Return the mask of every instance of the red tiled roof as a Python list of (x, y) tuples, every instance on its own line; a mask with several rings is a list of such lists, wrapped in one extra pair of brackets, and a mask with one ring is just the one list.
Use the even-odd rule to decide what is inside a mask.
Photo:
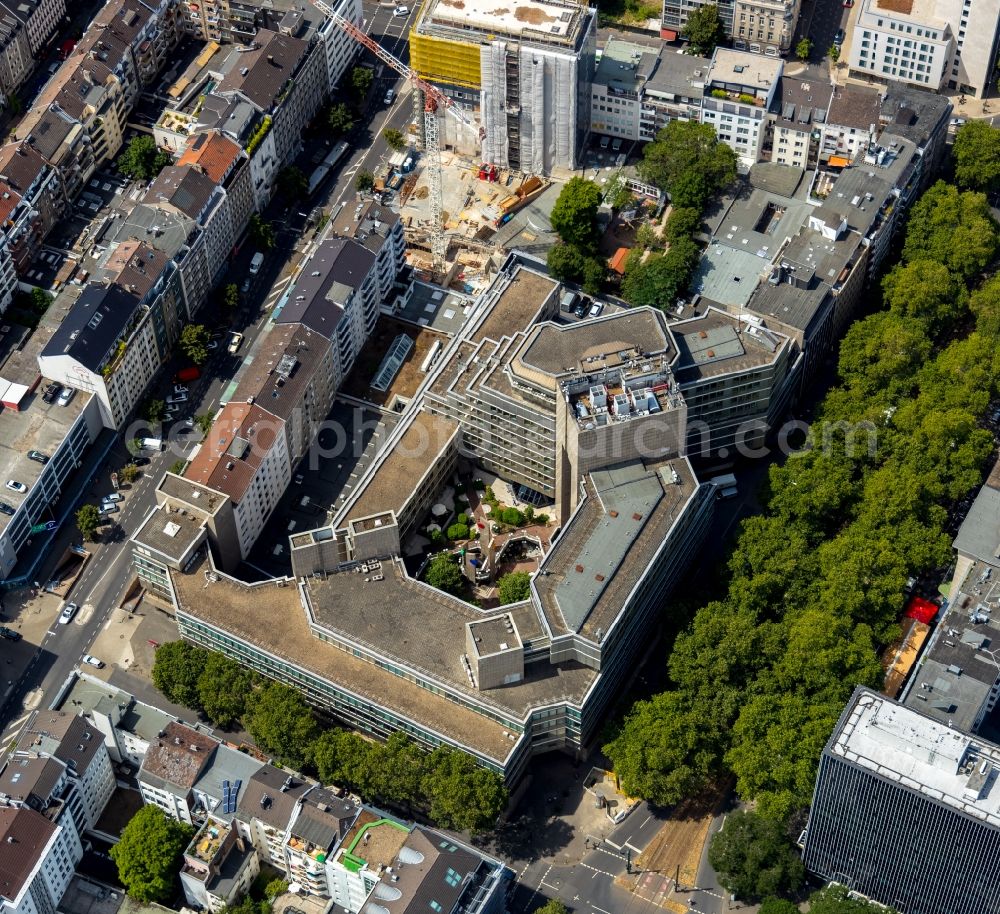
[(222, 181), (239, 155), (240, 147), (234, 142), (219, 133), (198, 134), (189, 140), (187, 148), (177, 163), (178, 166), (189, 165), (198, 165), (211, 180), (218, 184)]
[(22, 197), (5, 182), (0, 181), (0, 221), (6, 221), (22, 198)]

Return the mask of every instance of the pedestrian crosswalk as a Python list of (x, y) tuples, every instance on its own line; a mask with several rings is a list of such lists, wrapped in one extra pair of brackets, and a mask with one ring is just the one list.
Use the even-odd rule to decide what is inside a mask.
[(291, 280), (291, 275), (283, 277), (276, 282), (267, 295), (264, 306), (266, 310), (270, 310), (278, 303), (285, 292)]

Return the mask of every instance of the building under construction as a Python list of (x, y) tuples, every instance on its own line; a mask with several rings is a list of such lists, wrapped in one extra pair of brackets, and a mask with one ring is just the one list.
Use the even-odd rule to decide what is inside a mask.
[(588, 132), (591, 82), (595, 66), (596, 36), (596, 10), (570, 0), (518, 0), (510, 5), (491, 0), (426, 0), (410, 33), (410, 64), (424, 79), (434, 84), (477, 118), (484, 132), (480, 148), (475, 148), (478, 138), (447, 118), (441, 122), (442, 144), (499, 166), (535, 174), (549, 174), (558, 169), (575, 169)]

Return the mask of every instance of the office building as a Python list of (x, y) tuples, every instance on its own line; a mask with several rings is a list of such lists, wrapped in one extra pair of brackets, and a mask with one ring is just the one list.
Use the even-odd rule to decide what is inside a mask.
[[(734, 48), (771, 57), (783, 56), (790, 52), (801, 7), (800, 0), (724, 0), (717, 4), (719, 16), (727, 35), (732, 38)], [(668, 40), (676, 40), (682, 33), (691, 11), (707, 5), (707, 0), (664, 0), (661, 35)]]
[(0, 807), (0, 843), (4, 849), (3, 859), (0, 863), (0, 913), (5, 914), (51, 914), (60, 902), (82, 857), (83, 849), (74, 828), (56, 824), (43, 813), (24, 807)]
[(644, 127), (652, 120), (652, 137), (672, 119), (699, 121), (705, 80), (711, 61), (706, 58), (676, 52), (663, 47), (660, 52), (657, 66), (650, 78), (644, 83), (640, 119)]
[(937, 0), (905, 0), (901, 3), (888, 0), (861, 0), (848, 58), (851, 71), (885, 85), (904, 83), (935, 91), (947, 89), (981, 97), (992, 90), (996, 60), (1000, 46), (1000, 4), (995, 0), (964, 0), (960, 3)]
[(852, 696), (822, 754), (805, 836), (804, 861), (810, 871), (897, 911), (939, 914), (994, 910), (1000, 905), (1000, 812), (996, 785), (1000, 768), (1000, 748), (861, 687)]
[(459, 7), (442, 0), (434, 0), (422, 7), (410, 34), (411, 64), (421, 77), (439, 87), (478, 120), (483, 133), (482, 140), (451, 118), (441, 116), (439, 127), (441, 143), (499, 166), (536, 174), (575, 169), (590, 127), (591, 89), (596, 47), (596, 10), (565, 0), (530, 0), (514, 8), (498, 7), (482, 0), (470, 0)]
[(655, 134), (655, 119), (643, 105), (644, 87), (658, 67), (660, 55), (646, 47), (611, 38), (605, 46), (591, 85), (591, 130), (596, 133), (632, 141), (653, 139)]
[(719, 47), (715, 49), (706, 77), (701, 109), (701, 122), (712, 125), (719, 139), (734, 150), (743, 166), (749, 166), (758, 160), (764, 139), (767, 112), (771, 107), (781, 79), (783, 65), (781, 60)]

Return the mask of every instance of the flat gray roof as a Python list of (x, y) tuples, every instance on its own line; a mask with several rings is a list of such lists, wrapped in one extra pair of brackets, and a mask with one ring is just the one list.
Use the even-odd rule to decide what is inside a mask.
[(416, 281), (413, 285), (413, 290), (407, 303), (397, 315), (400, 319), (452, 335), (459, 332), (472, 309), (472, 299), (454, 292)]
[(983, 486), (973, 502), (962, 524), (954, 541), (954, 547), (959, 553), (995, 566), (1000, 564), (1000, 488), (988, 483)]
[(133, 536), (135, 542), (159, 552), (176, 562), (180, 561), (202, 534), (204, 521), (187, 512), (169, 511), (161, 504), (153, 509)]
[(151, 740), (171, 722), (175, 720), (173, 716), (153, 706), (137, 701), (131, 694), (87, 674), (80, 674), (64, 697), (60, 707), (70, 707), (82, 713), (94, 712), (109, 713), (114, 705), (123, 714), (119, 727), (147, 741)]
[(787, 343), (788, 337), (777, 332), (741, 323), (738, 317), (710, 308), (704, 315), (671, 324), (671, 330), (677, 343), (680, 354), (674, 366), (674, 374), (681, 385), (726, 373), (744, 370), (775, 361), (778, 353)]
[(760, 279), (769, 269), (772, 257), (758, 255), (750, 251), (737, 249), (713, 240), (703, 253), (696, 270), (691, 285), (693, 291), (715, 302), (728, 307), (741, 308), (747, 305)]
[(867, 689), (858, 688), (845, 710), (825, 751), (959, 811), (995, 826), (1000, 826), (1000, 790), (994, 785), (1000, 770), (1000, 747), (939, 722)]

